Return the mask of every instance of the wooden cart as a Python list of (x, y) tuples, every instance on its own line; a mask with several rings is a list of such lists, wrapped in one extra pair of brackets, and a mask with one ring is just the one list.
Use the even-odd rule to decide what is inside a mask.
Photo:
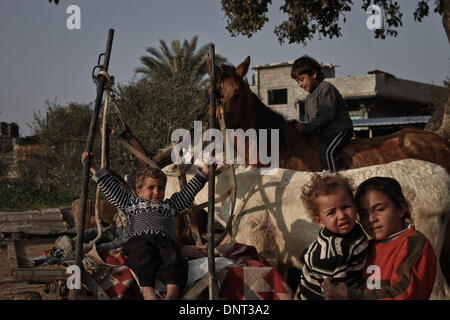
[[(35, 267), (29, 260), (31, 258), (41, 256), (43, 251), (47, 251), (54, 247), (55, 240), (59, 235), (66, 234), (72, 237), (76, 235), (73, 225), (73, 219), (71, 216), (71, 208), (56, 208), (18, 212), (0, 212), (0, 232), (4, 235), (9, 235), (0, 240), (1, 249), (7, 251), (7, 260), (8, 275), (0, 279), (1, 283), (15, 283), (46, 284), (45, 294), (56, 295), (56, 299), (66, 299), (68, 295), (69, 291), (66, 285), (67, 280), (70, 275), (66, 273), (66, 267), (59, 265), (39, 266)], [(81, 275), (83, 291), (82, 299), (110, 299), (104, 291), (93, 279), (91, 275), (83, 270)]]
[[(34, 266), (29, 262), (29, 258), (40, 255), (43, 251), (47, 250), (51, 247), (48, 239), (34, 239), (30, 240), (5, 240), (1, 243), (7, 250), (9, 269), (9, 277), (1, 281), (20, 282), (24, 282), (32, 284), (46, 284), (45, 294), (56, 295), (56, 300), (63, 300), (68, 298), (69, 290), (67, 287), (67, 280), (70, 275), (66, 271), (66, 266), (58, 265), (38, 266)], [(82, 291), (80, 295), (80, 299), (90, 299), (109, 300), (109, 296), (104, 291), (96, 282), (88, 272), (82, 270), (81, 281), (82, 287)], [(68, 265), (71, 265), (69, 260)]]

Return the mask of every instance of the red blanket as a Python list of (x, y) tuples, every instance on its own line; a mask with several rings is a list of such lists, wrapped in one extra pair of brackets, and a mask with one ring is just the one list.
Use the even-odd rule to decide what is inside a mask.
[(126, 258), (120, 250), (96, 250), (95, 248), (86, 254), (95, 259), (96, 263), (103, 268), (108, 268), (107, 273), (98, 283), (108, 295), (112, 299), (122, 299), (125, 294), (135, 280), (131, 271), (128, 267), (124, 265)]
[[(254, 247), (236, 243), (219, 246), (216, 248), (222, 257), (232, 260), (234, 264), (227, 267), (223, 270), (216, 273), (218, 279), (220, 283), (219, 298), (230, 300), (290, 300), (292, 296), (292, 292), (275, 268), (271, 267), (263, 257), (259, 255)], [(112, 299), (121, 299), (134, 280), (133, 276), (129, 268), (123, 265), (125, 258), (122, 253), (114, 250), (102, 250), (98, 252), (99, 257), (95, 260), (101, 260), (103, 265), (111, 267), (108, 274), (102, 281), (100, 285)], [(196, 248), (206, 255), (208, 250)]]
[[(220, 246), (216, 248), (220, 253), (224, 257), (234, 261), (234, 264), (217, 273), (217, 277), (220, 282), (219, 298), (230, 300), (291, 300), (292, 293), (289, 287), (275, 268), (271, 267), (263, 257), (259, 255), (254, 247), (238, 243), (233, 243)], [(206, 249), (201, 251), (206, 253)]]

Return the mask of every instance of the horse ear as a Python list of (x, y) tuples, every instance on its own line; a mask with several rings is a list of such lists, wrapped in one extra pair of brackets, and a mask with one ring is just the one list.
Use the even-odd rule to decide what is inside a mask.
[(250, 56), (248, 56), (236, 69), (236, 74), (242, 78), (247, 74), (249, 68), (250, 62)]

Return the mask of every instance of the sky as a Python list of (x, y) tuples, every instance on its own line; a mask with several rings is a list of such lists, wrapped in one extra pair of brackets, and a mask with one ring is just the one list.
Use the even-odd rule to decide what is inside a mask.
[[(256, 34), (249, 38), (244, 36), (232, 37), (226, 29), (227, 22), (219, 0), (60, 0), (58, 7), (45, 0), (0, 0), (0, 122), (15, 122), (19, 125), (21, 137), (31, 134), (29, 126), (33, 121), (33, 113), (45, 110), (46, 101), (68, 104), (72, 102), (89, 103), (95, 100), (96, 88), (91, 79), (92, 68), (96, 65), (99, 54), (105, 50), (108, 31), (112, 27), (115, 31), (111, 55), (109, 73), (115, 77), (116, 83), (125, 84), (131, 81), (135, 75), (135, 69), (141, 66), (140, 57), (147, 54), (146, 47), (159, 47), (159, 38), (168, 42), (177, 39), (181, 41), (198, 36), (198, 47), (214, 42), (216, 53), (228, 58), (229, 63), (238, 66), (247, 56), (251, 56), (251, 67), (270, 63), (292, 61), (306, 53), (321, 62), (337, 65), (336, 77), (364, 74), (371, 70), (378, 69), (394, 74), (398, 78), (442, 85), (444, 80), (450, 76), (450, 55), (449, 44), (442, 26), (441, 16), (433, 12), (420, 23), (414, 21), (413, 14), (417, 0), (399, 0), (403, 17), (403, 27), (398, 28), (398, 36), (384, 40), (374, 38), (373, 30), (369, 30), (366, 25), (369, 15), (361, 9), (362, 0), (356, 0), (351, 12), (346, 14), (346, 23), (342, 25), (342, 37), (319, 39), (318, 35), (305, 46), (301, 44), (280, 44), (273, 30), (286, 18), (280, 10), (282, 0), (273, 0), (268, 13), (269, 22)], [(81, 14), (80, 29), (69, 29), (66, 22), (71, 20), (72, 12), (65, 12), (70, 5), (78, 5)], [(249, 71), (249, 80), (254, 71)]]

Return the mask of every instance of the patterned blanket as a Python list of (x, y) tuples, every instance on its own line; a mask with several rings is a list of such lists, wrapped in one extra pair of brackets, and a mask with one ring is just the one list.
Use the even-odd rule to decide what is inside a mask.
[[(219, 281), (219, 298), (227, 300), (290, 300), (292, 297), (292, 292), (275, 268), (271, 267), (263, 257), (259, 255), (254, 247), (238, 243), (220, 245), (216, 248), (217, 252), (216, 256), (221, 256), (234, 262), (221, 271), (216, 272), (216, 276)], [(134, 281), (133, 275), (128, 267), (123, 264), (126, 258), (121, 251), (115, 250), (101, 250), (97, 251), (94, 247), (86, 256), (96, 261), (98, 270), (103, 268), (103, 272), (97, 271), (97, 280), (99, 284), (112, 299), (121, 299)], [(207, 249), (195, 248), (202, 253), (207, 255)]]
[[(275, 268), (271, 267), (263, 257), (259, 255), (257, 251), (254, 247), (238, 243), (233, 243), (220, 246), (216, 248), (220, 255), (231, 260), (235, 263), (227, 267), (222, 271), (217, 272), (216, 275), (220, 283), (219, 298), (229, 300), (291, 300), (292, 293), (289, 287)], [(206, 249), (201, 251), (207, 253)]]
[(97, 282), (111, 299), (116, 300), (122, 299), (125, 294), (135, 280), (131, 271), (124, 263), (126, 259), (121, 250), (97, 250), (95, 247), (87, 253), (83, 261), (84, 266), (88, 272), (92, 274)]

